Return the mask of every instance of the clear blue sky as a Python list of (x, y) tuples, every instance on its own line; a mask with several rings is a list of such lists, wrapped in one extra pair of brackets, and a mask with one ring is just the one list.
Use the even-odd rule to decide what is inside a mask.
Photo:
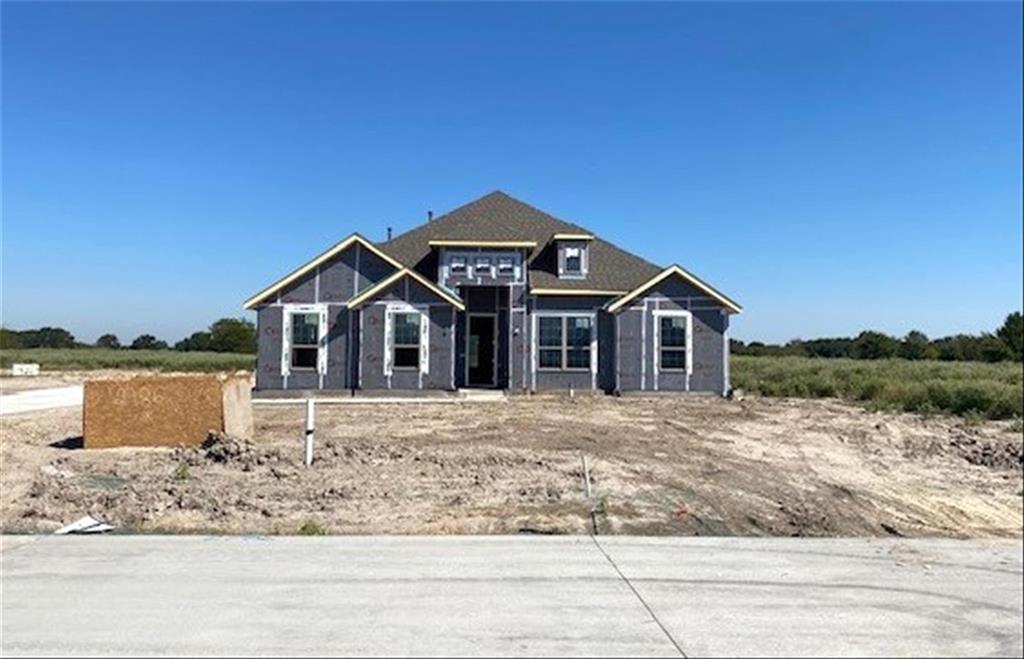
[(1021, 4), (428, 4), (394, 5), (229, 3), (13, 4), (2, 5), (3, 178), (2, 323), (12, 328), (62, 324), (86, 341), (112, 330), (124, 340), (148, 331), (172, 342), (224, 315), (240, 315), (243, 299), (354, 230), (381, 239), (388, 224), (400, 231), (496, 188), (591, 229), (660, 264), (680, 262), (746, 305), (733, 325), (736, 338), (779, 341), (876, 329), (900, 335), (915, 327), (933, 335), (991, 330), (1022, 303), (1022, 139)]

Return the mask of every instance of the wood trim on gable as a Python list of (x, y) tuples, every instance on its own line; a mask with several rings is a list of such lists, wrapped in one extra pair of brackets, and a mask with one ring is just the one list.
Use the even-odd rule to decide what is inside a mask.
[(251, 297), (243, 304), (243, 308), (249, 310), (269, 296), (313, 270), (318, 266), (329, 260), (349, 247), (354, 243), (358, 243), (391, 265), (400, 270), (405, 267), (356, 232), (329, 249), (260, 292)]
[(427, 279), (415, 271), (408, 268), (403, 268), (388, 277), (350, 299), (345, 304), (350, 308), (356, 308), (390, 287), (406, 276), (410, 277), (447, 302), (460, 311), (465, 311), (465, 306), (462, 300)]
[(667, 278), (673, 275), (679, 276), (720, 303), (733, 313), (742, 313), (742, 307), (698, 278), (677, 265), (672, 265), (608, 306), (607, 310), (613, 313), (619, 310), (629, 302)]

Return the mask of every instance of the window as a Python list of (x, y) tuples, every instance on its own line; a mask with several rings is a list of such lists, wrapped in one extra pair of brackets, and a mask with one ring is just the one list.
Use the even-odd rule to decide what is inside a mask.
[(474, 268), (476, 276), (488, 276), (492, 274), (492, 263), (490, 257), (476, 257)]
[(566, 247), (564, 251), (564, 272), (567, 274), (582, 274), (582, 249), (578, 247)]
[(539, 316), (538, 321), (538, 367), (544, 369), (577, 370), (589, 370), (591, 365), (591, 348), (593, 320), (590, 316)]
[(315, 369), (317, 365), (317, 360), (319, 348), (319, 314), (313, 313), (298, 313), (291, 316), (292, 326), (291, 367), (298, 369)]
[(283, 311), (283, 321), (284, 325), (281, 368), (282, 375), (286, 375), (295, 370), (302, 370), (322, 372), (325, 365), (326, 347), (323, 340), (326, 333), (326, 310), (320, 305), (286, 305)]
[(670, 315), (662, 315), (658, 316), (659, 344), (659, 364), (660, 370), (689, 372), (688, 351), (690, 318), (688, 314), (677, 313)]
[(563, 318), (557, 317), (542, 316), (538, 318), (539, 324), (539, 368), (562, 368), (563, 326)]
[(453, 256), (450, 261), (450, 273), (453, 275), (464, 276), (467, 272), (467, 261), (465, 257), (461, 256)]
[(501, 275), (514, 275), (514, 260), (510, 257), (498, 257), (498, 273)]
[(413, 368), (418, 369), (420, 365), (420, 354), (421, 340), (420, 336), (421, 326), (420, 314), (415, 312), (393, 313), (392, 329), (393, 333), (392, 347), (393, 351), (393, 358), (392, 363), (395, 368)]

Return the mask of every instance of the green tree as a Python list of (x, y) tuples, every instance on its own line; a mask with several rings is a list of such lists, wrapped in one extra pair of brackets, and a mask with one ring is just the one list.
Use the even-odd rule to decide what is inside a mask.
[(990, 334), (984, 334), (978, 340), (978, 347), (982, 361), (989, 362), (993, 362), (1008, 361), (1013, 359), (1013, 355), (1006, 343), (999, 338)]
[(996, 334), (1001, 341), (1006, 345), (1013, 359), (1020, 361), (1024, 361), (1024, 317), (1020, 311), (1011, 313), (1007, 316), (1002, 326), (997, 330)]
[(16, 349), (22, 347), (22, 343), (18, 332), (0, 327), (0, 349)]
[(256, 353), (256, 329), (253, 323), (243, 318), (222, 318), (211, 325), (209, 329), (210, 333), (210, 349), (217, 352)]
[(35, 330), (26, 330), (18, 333), (22, 348), (72, 348), (76, 347), (74, 336), (65, 329), (57, 327), (43, 327)]
[(210, 332), (203, 331), (199, 331), (178, 342), (174, 345), (174, 349), (180, 351), (205, 351), (210, 350), (210, 346), (211, 336)]
[(99, 337), (96, 342), (96, 347), (103, 348), (118, 349), (122, 347), (119, 340), (116, 335), (108, 333)]
[(911, 360), (916, 360), (927, 359), (930, 346), (928, 337), (923, 333), (916, 330), (911, 330), (904, 338), (899, 347), (899, 356)]
[(138, 337), (131, 343), (130, 348), (134, 350), (163, 350), (168, 348), (168, 344), (164, 341), (156, 339), (153, 335), (147, 334), (143, 334)]
[(854, 341), (852, 348), (852, 354), (855, 358), (864, 359), (881, 359), (895, 356), (899, 348), (899, 342), (894, 338), (876, 331), (863, 331)]

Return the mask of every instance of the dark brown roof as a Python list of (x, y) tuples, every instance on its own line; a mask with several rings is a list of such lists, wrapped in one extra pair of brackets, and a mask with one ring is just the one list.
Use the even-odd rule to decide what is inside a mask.
[(406, 265), (428, 273), (435, 267), (429, 240), (534, 241), (537, 245), (528, 256), (529, 281), (532, 288), (589, 289), (628, 291), (642, 284), (660, 272), (662, 268), (598, 238), (590, 242), (589, 272), (585, 280), (564, 280), (558, 278), (551, 238), (556, 233), (594, 233), (585, 228), (559, 219), (499, 191), (495, 191), (392, 239), (377, 245), (386, 253)]

